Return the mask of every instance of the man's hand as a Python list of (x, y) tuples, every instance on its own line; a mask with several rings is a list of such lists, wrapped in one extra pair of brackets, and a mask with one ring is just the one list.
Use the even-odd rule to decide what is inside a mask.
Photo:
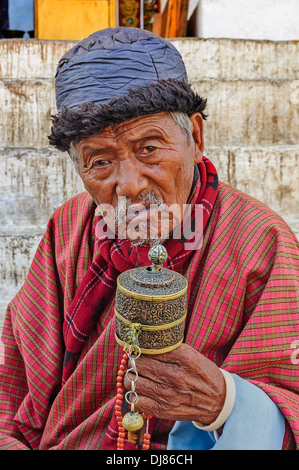
[[(208, 425), (215, 421), (224, 404), (226, 390), (223, 376), (217, 365), (187, 344), (182, 344), (179, 348), (168, 353), (156, 355), (141, 355), (136, 361), (136, 368), (138, 372), (138, 378), (135, 389), (139, 398), (134, 410), (151, 414), (155, 417), (183, 421), (196, 421), (204, 425)], [(131, 390), (131, 383), (125, 378), (124, 385), (127, 390)], [(131, 379), (136, 378), (133, 373)]]

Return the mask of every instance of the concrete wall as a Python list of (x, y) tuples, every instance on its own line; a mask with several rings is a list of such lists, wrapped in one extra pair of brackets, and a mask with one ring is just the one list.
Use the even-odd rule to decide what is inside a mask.
[[(222, 38), (284, 40), (299, 40), (299, 30), (298, 26), (299, 16), (299, 4), (298, 0), (212, 0), (200, 0), (195, 14), (196, 26), (196, 31), (195, 36), (203, 38)], [(194, 4), (198, 2), (190, 0)]]
[[(225, 39), (178, 39), (173, 41), (183, 55), (190, 80), (197, 91), (208, 98), (208, 119), (205, 125), (206, 155), (215, 163), (221, 179), (251, 194), (269, 205), (287, 220), (297, 234), (299, 234), (299, 73), (298, 59), (299, 43), (290, 41), (280, 42)], [(48, 146), (47, 136), (50, 130), (50, 115), (55, 113), (54, 84), (53, 78), (58, 60), (74, 43), (64, 41), (12, 40), (0, 40), (0, 104), (2, 112), (0, 122), (0, 243), (0, 326), (8, 302), (13, 297), (24, 281), (34, 253), (50, 216), (56, 208), (73, 195), (83, 190), (82, 184), (67, 154), (63, 154)]]

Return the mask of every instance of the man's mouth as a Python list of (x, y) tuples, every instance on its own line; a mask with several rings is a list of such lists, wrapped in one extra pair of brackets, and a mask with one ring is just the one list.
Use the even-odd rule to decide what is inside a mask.
[(172, 228), (172, 218), (166, 205), (161, 198), (152, 193), (144, 196), (142, 200), (134, 202), (123, 197), (119, 199), (116, 207), (110, 206), (99, 206), (103, 214), (106, 223), (109, 229), (120, 238), (127, 238), (131, 240), (146, 240), (164, 238), (169, 234)]

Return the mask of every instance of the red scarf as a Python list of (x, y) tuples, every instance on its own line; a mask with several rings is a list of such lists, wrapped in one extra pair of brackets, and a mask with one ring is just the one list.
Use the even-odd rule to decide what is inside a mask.
[[(93, 261), (76, 293), (69, 310), (66, 314), (66, 319), (63, 330), (66, 350), (64, 359), (63, 382), (67, 380), (74, 370), (83, 347), (95, 323), (101, 315), (106, 305), (110, 303), (115, 294), (117, 277), (120, 273), (137, 266), (144, 266), (149, 264), (148, 255), (149, 247), (142, 247), (132, 250), (130, 241), (123, 239), (114, 240), (106, 238), (98, 241), (100, 249), (99, 254)], [(203, 209), (202, 218), (202, 231), (204, 231), (216, 199), (218, 186), (218, 180), (217, 173), (212, 163), (204, 157), (198, 166), (200, 175), (199, 179), (188, 201), (192, 206), (191, 219), (195, 218), (195, 204), (201, 204)], [(168, 239), (165, 245), (168, 253), (168, 259), (164, 266), (177, 271), (194, 251), (184, 249), (185, 239)]]

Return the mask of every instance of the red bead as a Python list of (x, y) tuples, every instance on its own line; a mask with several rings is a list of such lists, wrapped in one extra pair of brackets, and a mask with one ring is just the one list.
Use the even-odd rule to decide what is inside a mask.
[(122, 414), (123, 413), (119, 410), (116, 410), (115, 412), (116, 416), (121, 416)]
[(143, 450), (149, 450), (150, 446), (146, 444), (143, 444)]
[(123, 426), (119, 426), (118, 428), (119, 432), (125, 432), (125, 428)]
[(120, 409), (121, 411), (121, 405), (116, 404), (115, 406), (115, 410), (119, 411)]
[(125, 432), (119, 432), (119, 437), (121, 438), (125, 438)]
[(119, 366), (119, 370), (124, 371), (126, 368), (126, 366), (122, 364)]
[(144, 439), (150, 439), (151, 438), (151, 434), (149, 433), (144, 433)]

